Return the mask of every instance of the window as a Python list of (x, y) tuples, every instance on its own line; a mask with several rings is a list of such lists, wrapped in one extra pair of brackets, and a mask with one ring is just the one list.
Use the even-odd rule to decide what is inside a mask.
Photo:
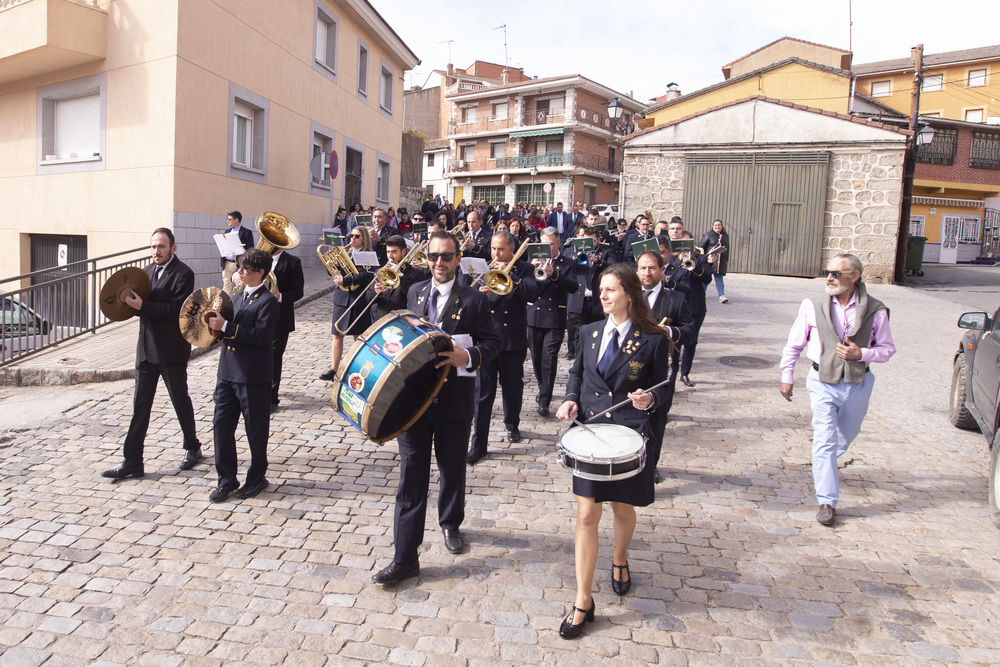
[(914, 215), (910, 217), (909, 232), (909, 236), (923, 236), (924, 234), (925, 217)]
[(388, 203), (390, 194), (390, 163), (386, 160), (380, 158), (377, 162), (376, 179), (376, 200), (379, 202)]
[(337, 62), (338, 30), (338, 20), (320, 0), (316, 0), (315, 9), (314, 59), (315, 69), (335, 81)]
[(490, 142), (490, 157), (494, 159), (498, 158), (502, 158), (506, 156), (506, 142)]
[(435, 163), (435, 154), (430, 152), (427, 156), (427, 167), (433, 167)]
[[(321, 126), (314, 122), (312, 126), (311, 158), (321, 153), (330, 153), (333, 149), (333, 132)], [(321, 179), (317, 179), (310, 172), (310, 186), (324, 190), (328, 190), (332, 184), (327, 173), (323, 175), (328, 177)]]
[(536, 177), (536, 182), (533, 190), (531, 185), (516, 185), (516, 191), (515, 200), (519, 202), (525, 202), (530, 204), (543, 205), (547, 205), (553, 203), (554, 193), (554, 189), (547, 194), (544, 191), (544, 181), (538, 180), (542, 177)]
[(474, 154), (475, 144), (465, 144), (460, 147), (460, 159), (470, 162), (474, 159)]
[(924, 77), (920, 92), (933, 92), (943, 90), (943, 77), (942, 73), (937, 75), (929, 75)]
[(230, 84), (229, 129), (229, 159), (228, 176), (261, 183), (266, 183), (268, 120), (269, 102), (264, 98), (234, 84)]
[(969, 109), (965, 111), (965, 121), (967, 122), (982, 123), (984, 120), (984, 109)]
[(393, 110), (393, 99), (395, 79), (394, 72), (383, 60), (380, 71), (379, 109), (382, 113), (391, 117)]
[(502, 185), (491, 185), (489, 186), (473, 186), (473, 199), (488, 202), (492, 204), (497, 204), (506, 201), (506, 188)]
[(891, 81), (881, 81), (879, 82), (873, 82), (871, 86), (871, 95), (873, 98), (878, 97), (885, 97), (891, 95)]
[(366, 97), (368, 90), (368, 61), (369, 53), (367, 48), (364, 44), (359, 42), (358, 69), (357, 91), (360, 96)]
[(476, 118), (476, 105), (469, 105), (461, 108), (461, 123), (471, 123), (475, 122)]
[(1000, 134), (980, 132), (973, 132), (970, 154), (970, 166), (975, 168), (1000, 169)]
[(967, 217), (963, 217), (960, 224), (958, 241), (961, 243), (978, 244), (980, 239), (980, 222), (978, 218)]
[(976, 70), (970, 70), (968, 74), (967, 85), (969, 87), (980, 87), (986, 85), (987, 71), (986, 69), (978, 69)]
[(506, 101), (498, 103), (494, 103), (492, 106), (492, 115), (494, 120), (503, 120), (508, 118), (508, 103)]
[(40, 135), (37, 144), (38, 174), (62, 172), (104, 170), (106, 89), (106, 74), (101, 74), (43, 87), (37, 88), (37, 124)]

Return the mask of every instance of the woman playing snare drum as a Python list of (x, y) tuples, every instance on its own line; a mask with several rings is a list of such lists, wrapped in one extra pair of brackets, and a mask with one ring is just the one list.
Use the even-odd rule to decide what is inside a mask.
[[(567, 397), (556, 413), (559, 419), (568, 420), (578, 414), (581, 421), (617, 423), (642, 433), (648, 430), (651, 416), (666, 399), (669, 389), (664, 386), (649, 392), (643, 390), (667, 379), (669, 364), (668, 340), (653, 318), (636, 273), (625, 264), (614, 264), (601, 275), (600, 300), (607, 319), (583, 326), (580, 331), (577, 356), (567, 384)], [(614, 515), (614, 549), (611, 578), (613, 591), (624, 596), (631, 586), (627, 552), (636, 524), (635, 506), (647, 506), (654, 500), (653, 465), (648, 460), (637, 476), (613, 481), (594, 481), (573, 477), (573, 491), (577, 501), (577, 521), (575, 533), (575, 559), (577, 591), (573, 609), (560, 625), (560, 636), (570, 640), (580, 635), (586, 622), (593, 621), (596, 606), (591, 593), (598, 552), (598, 527), (604, 502), (610, 502)], [(610, 406), (631, 398), (631, 404), (609, 413)]]

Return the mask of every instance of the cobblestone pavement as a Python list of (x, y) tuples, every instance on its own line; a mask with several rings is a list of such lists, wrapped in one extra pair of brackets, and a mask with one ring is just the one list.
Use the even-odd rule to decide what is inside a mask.
[[(580, 641), (562, 641), (556, 630), (574, 596), (573, 547), (574, 506), (569, 477), (554, 458), (561, 424), (524, 412), (521, 444), (502, 442), (502, 419), (494, 418), (493, 454), (469, 471), (465, 554), (450, 555), (430, 511), (420, 577), (388, 589), (370, 582), (371, 574), (391, 559), (393, 495), (398, 478), (395, 442), (375, 445), (333, 413), (329, 385), (316, 378), (328, 365), (329, 300), (325, 297), (302, 307), (288, 348), (282, 409), (272, 417), (270, 490), (251, 500), (210, 504), (215, 472), (208, 464), (180, 473), (180, 433), (162, 386), (146, 443), (146, 478), (111, 484), (98, 474), (120, 461), (120, 444), (130, 416), (130, 381), (89, 385), (91, 393), (42, 425), (34, 423), (32, 411), (64, 388), (7, 389), (0, 410), (16, 405), (26, 426), (5, 432), (0, 445), (0, 664), (400, 664), (404, 665), (591, 664), (613, 657), (620, 664), (790, 664), (903, 665), (1000, 663), (1000, 537), (986, 510), (987, 445), (981, 435), (953, 429), (945, 419), (959, 305), (906, 287), (872, 286), (871, 291), (889, 304), (899, 353), (877, 374), (871, 412), (842, 472), (842, 497), (835, 528), (817, 525), (809, 465), (809, 413), (802, 363), (794, 403), (779, 398), (777, 360), (800, 299), (822, 288), (816, 280), (730, 275), (728, 305), (711, 302), (692, 377), (698, 386), (679, 391), (665, 441), (656, 504), (642, 510), (629, 560), (635, 584), (627, 597), (614, 596), (610, 586), (611, 531), (608, 516), (602, 526), (595, 595), (597, 618)], [(191, 361), (190, 383), (202, 439), (209, 449), (216, 354)], [(728, 355), (769, 361), (768, 368), (722, 365)]]

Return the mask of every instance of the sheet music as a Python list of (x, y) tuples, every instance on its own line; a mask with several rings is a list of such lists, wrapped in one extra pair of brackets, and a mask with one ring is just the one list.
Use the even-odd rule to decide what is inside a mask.
[[(453, 334), (451, 338), (456, 348), (469, 349), (473, 348), (473, 342), (471, 334)], [(476, 371), (470, 371), (463, 368), (456, 367), (457, 375), (459, 377), (476, 377)]]
[(212, 237), (216, 243), (220, 253), (220, 257), (238, 256), (244, 253), (245, 249), (237, 234), (228, 235), (220, 234), (216, 234)]

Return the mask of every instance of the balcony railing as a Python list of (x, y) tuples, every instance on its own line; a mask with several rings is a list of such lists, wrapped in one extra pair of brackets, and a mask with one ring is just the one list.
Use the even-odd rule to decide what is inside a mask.
[(522, 127), (529, 127), (570, 123), (577, 123), (611, 131), (611, 119), (604, 113), (583, 107), (578, 107), (571, 113), (561, 109), (557, 111), (541, 110), (525, 111), (518, 116), (506, 116), (498, 117), (488, 116), (469, 121), (450, 121), (447, 132), (449, 136), (460, 134), (468, 134), (484, 132), (500, 131)]
[(621, 162), (617, 159), (610, 166), (608, 158), (578, 151), (576, 152), (552, 153), (504, 157), (500, 158), (481, 158), (469, 160), (450, 160), (448, 172), (471, 172), (493, 170), (520, 169), (529, 169), (533, 167), (554, 167), (579, 168), (613, 174), (618, 174), (621, 170)]
[(970, 151), (970, 167), (976, 168), (995, 169), (1000, 169), (1000, 134), (979, 132), (973, 132), (973, 136)]
[(936, 128), (932, 143), (917, 146), (916, 158), (917, 162), (946, 165), (953, 165), (957, 147), (958, 131), (954, 129), (944, 128)]

